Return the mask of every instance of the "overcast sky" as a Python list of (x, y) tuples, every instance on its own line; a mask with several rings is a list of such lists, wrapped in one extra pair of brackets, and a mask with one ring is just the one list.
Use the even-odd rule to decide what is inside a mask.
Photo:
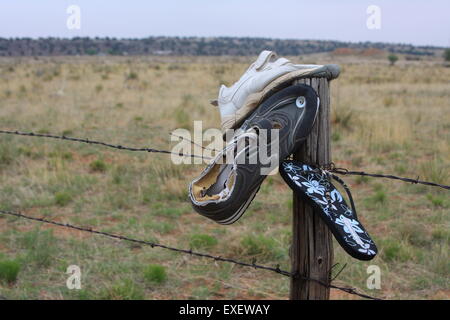
[[(44, 37), (105, 36), (121, 38), (125, 37), (172, 36), (238, 36), (355, 41), (375, 41), (405, 43), (420, 45), (450, 46), (450, 0), (313, 0), (182, 0), (127, 0), (1, 0), (0, 5), (0, 37)], [(68, 30), (66, 23), (69, 15), (66, 11), (69, 5), (78, 5), (81, 11), (81, 28), (77, 30)], [(368, 29), (366, 22), (369, 16), (366, 11), (369, 5), (377, 5), (381, 10), (381, 29)]]

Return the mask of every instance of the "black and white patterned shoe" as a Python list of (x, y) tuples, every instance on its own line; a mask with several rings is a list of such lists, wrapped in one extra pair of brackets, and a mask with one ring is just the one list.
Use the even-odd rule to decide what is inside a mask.
[[(280, 174), (289, 186), (303, 199), (312, 205), (320, 215), (344, 250), (353, 257), (360, 260), (370, 260), (374, 258), (377, 253), (377, 247), (357, 217), (356, 211), (350, 191), (343, 181), (338, 177), (316, 168), (291, 160), (287, 160), (282, 162), (279, 168)], [(351, 207), (348, 206), (341, 194), (331, 182), (331, 177), (339, 182), (345, 189), (350, 201)]]

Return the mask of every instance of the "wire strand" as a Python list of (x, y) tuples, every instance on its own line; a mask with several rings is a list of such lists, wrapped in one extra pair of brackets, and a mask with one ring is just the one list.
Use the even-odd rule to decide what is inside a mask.
[[(89, 144), (100, 145), (111, 148), (137, 152), (144, 152), (168, 154), (180, 156), (184, 157), (199, 158), (211, 160), (211, 158), (198, 155), (186, 154), (169, 151), (143, 147), (145, 148), (128, 147), (94, 140), (55, 135), (30, 132), (26, 132), (5, 130), (0, 130), (0, 134), (16, 135), (34, 137), (39, 137), (64, 140)], [(415, 179), (385, 174), (379, 174), (367, 173), (363, 171), (352, 171), (348, 169), (336, 167), (334, 163), (329, 163), (331, 164), (321, 165), (310, 164), (308, 165), (341, 175), (355, 175), (390, 179), (397, 180), (414, 184), (419, 184), (446, 189), (446, 190), (450, 190), (450, 185), (446, 185), (433, 182), (419, 180), (419, 177)], [(185, 140), (197, 145), (195, 142), (186, 138), (172, 134), (174, 136)], [(202, 148), (212, 150), (212, 149), (198, 145)]]
[(381, 300), (381, 299), (364, 294), (357, 291), (353, 288), (339, 286), (316, 279), (293, 274), (285, 270), (280, 269), (279, 265), (273, 267), (257, 264), (255, 259), (251, 263), (239, 261), (234, 259), (217, 256), (185, 249), (177, 248), (162, 244), (139, 239), (132, 238), (121, 235), (101, 231), (86, 227), (77, 226), (72, 224), (59, 222), (42, 218), (33, 217), (22, 213), (4, 210), (0, 210), (0, 214), (8, 215), (33, 221), (63, 227), (116, 239), (140, 244), (148, 246), (152, 248), (158, 247), (164, 249), (194, 256), (210, 259), (217, 261), (231, 263), (245, 267), (250, 267), (256, 269), (270, 271), (288, 277), (299, 277), (306, 281), (313, 281), (325, 287), (342, 291), (350, 294), (359, 296), (363, 298), (374, 300)]
[(21, 136), (36, 137), (55, 139), (83, 143), (88, 144), (105, 146), (105, 147), (122, 150), (137, 152), (141, 152), (158, 153), (174, 155), (183, 157), (200, 158), (210, 160), (210, 158), (197, 155), (178, 153), (170, 151), (151, 148), (145, 147), (131, 147), (94, 140), (92, 140), (85, 138), (80, 138), (70, 137), (63, 135), (45, 134), (41, 133), (27, 132), (16, 131), (4, 130), (0, 130), (0, 134), (17, 135)]

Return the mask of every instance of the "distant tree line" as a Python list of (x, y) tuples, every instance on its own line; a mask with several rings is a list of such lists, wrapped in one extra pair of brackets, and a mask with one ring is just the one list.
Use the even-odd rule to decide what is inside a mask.
[(335, 41), (301, 40), (288, 40), (264, 38), (246, 38), (224, 37), (207, 38), (195, 37), (151, 37), (140, 39), (93, 38), (81, 37), (69, 38), (41, 38), (37, 39), (25, 38), (0, 38), (0, 56), (48, 56), (71, 55), (181, 55), (204, 56), (214, 56), (229, 55), (236, 56), (257, 55), (261, 50), (268, 49), (273, 50), (282, 55), (296, 55), (323, 52), (330, 52), (340, 48), (365, 49), (373, 48), (401, 54), (418, 55), (435, 55), (437, 51), (442, 52), (442, 48), (426, 46), (421, 47), (403, 44), (395, 44), (364, 42), (355, 43)]

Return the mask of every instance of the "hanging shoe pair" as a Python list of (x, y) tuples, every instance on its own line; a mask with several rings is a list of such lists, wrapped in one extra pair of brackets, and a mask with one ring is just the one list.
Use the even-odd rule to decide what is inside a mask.
[[(336, 65), (322, 66), (301, 66), (292, 64), (284, 58), (276, 59), (274, 54), (266, 51), (262, 53), (258, 59), (247, 71), (236, 84), (229, 88), (222, 87), (219, 96), (219, 109), (221, 113), (223, 131), (241, 125), (224, 150), (217, 155), (197, 179), (192, 181), (189, 187), (189, 196), (194, 209), (202, 215), (220, 224), (232, 224), (240, 218), (254, 198), (267, 174), (260, 171), (268, 165), (260, 157), (261, 151), (270, 158), (277, 158), (277, 164), (296, 151), (309, 134), (314, 124), (320, 103), (317, 93), (308, 85), (290, 85), (294, 79), (304, 77), (326, 77), (331, 80), (339, 75), (339, 69)], [(285, 171), (297, 165), (293, 163), (283, 162), (279, 172), (295, 192), (301, 195), (315, 207), (341, 245), (349, 254), (358, 259), (371, 260), (377, 252), (375, 245), (356, 217), (356, 213), (352, 198), (350, 210), (338, 191), (325, 176), (315, 180), (306, 180), (312, 183), (309, 187), (301, 182), (299, 186), (294, 182), (302, 178), (300, 170), (295, 177), (292, 172)], [(324, 193), (326, 201), (317, 197), (313, 199), (307, 192), (316, 190)], [(270, 131), (277, 128), (280, 137), (275, 142), (271, 140)], [(261, 141), (260, 136), (264, 130), (270, 134)], [(273, 143), (277, 143), (279, 147), (273, 154)], [(283, 88), (274, 94), (275, 88)], [(337, 198), (341, 204), (334, 203)], [(266, 83), (261, 90), (261, 83)]]
[[(271, 129), (279, 129), (279, 152), (271, 156), (281, 161), (292, 153), (308, 135), (315, 121), (319, 105), (318, 96), (310, 86), (305, 85), (289, 86), (295, 78), (326, 76), (330, 78), (338, 77), (339, 69), (336, 65), (323, 66), (315, 65), (295, 65), (285, 58), (278, 58), (275, 53), (267, 50), (262, 52), (237, 82), (229, 88), (221, 86), (218, 99), (215, 103), (219, 108), (223, 133), (228, 129), (240, 127), (226, 147), (189, 186), (189, 195), (195, 211), (221, 224), (230, 224), (238, 220), (248, 207), (266, 176), (260, 173), (265, 164), (258, 156), (259, 134), (263, 128), (269, 133)], [(250, 145), (238, 151), (240, 145), (244, 144), (250, 139), (256, 147)], [(266, 155), (270, 153), (272, 144), (264, 145)], [(247, 158), (256, 158), (256, 163), (250, 163)], [(235, 155), (227, 161), (227, 156), (231, 153)], [(273, 94), (277, 88), (284, 88)]]

